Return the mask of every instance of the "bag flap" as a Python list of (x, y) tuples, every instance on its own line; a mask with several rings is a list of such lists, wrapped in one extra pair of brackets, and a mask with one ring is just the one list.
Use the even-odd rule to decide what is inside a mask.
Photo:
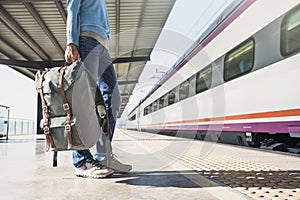
[[(44, 76), (44, 79), (42, 84), (44, 93), (58, 93), (60, 92), (58, 87), (57, 87), (59, 79), (59, 75), (61, 67), (53, 67), (55, 68), (51, 68)], [(78, 62), (75, 62), (66, 68), (63, 78), (63, 83), (64, 89), (66, 92), (69, 88), (80, 75), (84, 69), (83, 70), (84, 66), (81, 61), (76, 61)], [(40, 83), (41, 77), (43, 71), (39, 70), (41, 71), (38, 71), (35, 78), (36, 87), (37, 91)]]
[[(49, 119), (50, 121), (50, 128), (56, 128), (63, 127), (65, 126), (66, 116), (62, 116), (64, 117), (54, 117)], [(77, 120), (77, 116), (73, 116), (71, 120), (71, 126), (74, 126), (75, 125)], [(43, 128), (43, 126), (45, 119), (42, 119), (40, 122), (40, 127)]]

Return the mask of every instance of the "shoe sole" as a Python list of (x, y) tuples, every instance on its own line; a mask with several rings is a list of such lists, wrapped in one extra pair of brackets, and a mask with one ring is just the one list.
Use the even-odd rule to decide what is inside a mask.
[(108, 173), (104, 175), (95, 175), (81, 174), (75, 174), (77, 177), (86, 178), (100, 179), (109, 177), (110, 176), (115, 172), (113, 171), (110, 173)]

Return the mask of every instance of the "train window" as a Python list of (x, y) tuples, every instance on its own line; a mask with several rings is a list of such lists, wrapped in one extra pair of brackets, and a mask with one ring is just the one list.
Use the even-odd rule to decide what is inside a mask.
[(128, 121), (134, 121), (136, 118), (136, 114), (134, 115), (128, 119), (130, 120)]
[(189, 96), (191, 96), (195, 95), (196, 88), (195, 90), (196, 86), (196, 74), (194, 75), (193, 76), (189, 78), (190, 87), (190, 91), (189, 94), (190, 92)]
[(157, 110), (159, 110), (161, 106), (160, 103), (161, 103), (159, 98), (157, 101)]
[(212, 80), (212, 67), (211, 65), (209, 66), (197, 73), (196, 78), (196, 94), (197, 94), (206, 90), (211, 86)]
[(250, 71), (251, 71), (252, 68), (254, 64), (254, 41), (255, 40), (251, 39), (244, 42), (226, 54), (225, 58), (224, 69), (224, 81), (228, 81), (243, 75)]
[(179, 89), (179, 100), (181, 100), (186, 99), (189, 95), (189, 81), (187, 80), (185, 81), (184, 82), (180, 84)]
[(149, 114), (153, 112), (152, 106), (153, 107), (151, 103), (148, 107), (149, 107), (148, 111), (149, 109)]
[(158, 104), (159, 102), (159, 109), (162, 109), (164, 106), (164, 96), (163, 96), (159, 99)]
[(163, 98), (164, 100), (164, 107), (168, 106), (168, 94), (169, 93), (165, 94)]
[(160, 101), (158, 100), (160, 99), (156, 100), (156, 110), (159, 110), (160, 104), (159, 106)]
[(154, 103), (154, 101), (151, 105), (151, 113), (155, 112)]
[(148, 105), (145, 109), (144, 107), (144, 116), (149, 114), (149, 107)]
[(158, 110), (158, 102), (156, 101), (152, 103), (154, 104), (152, 105), (153, 107), (152, 108), (152, 112), (154, 112)]
[(281, 53), (285, 56), (293, 54), (300, 51), (300, 36), (299, 38), (300, 30), (300, 6), (299, 6), (286, 15), (283, 21), (281, 31), (282, 29), (281, 36)]
[(148, 107), (148, 112), (149, 114), (152, 113), (152, 105), (150, 105), (146, 106)]
[(172, 90), (168, 93), (168, 105), (171, 105), (175, 103), (175, 90), (174, 89)]

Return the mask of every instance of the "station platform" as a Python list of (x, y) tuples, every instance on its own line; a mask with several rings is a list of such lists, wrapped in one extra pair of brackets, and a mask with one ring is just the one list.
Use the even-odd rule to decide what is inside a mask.
[(62, 200), (66, 199), (133, 200), (167, 200), (171, 199), (190, 200), (217, 200), (274, 199), (300, 200), (300, 156), (296, 155), (222, 144), (206, 141), (195, 140), (178, 137), (172, 137), (149, 133), (117, 129), (113, 142), (113, 150), (119, 160), (125, 163), (129, 163), (134, 167), (131, 172), (124, 174), (115, 173), (111, 177), (102, 179), (92, 179), (75, 177), (72, 162), (71, 152), (58, 152), (58, 167), (52, 167), (53, 152), (45, 152), (45, 143), (43, 135), (23, 135), (9, 136), (8, 140), (0, 140), (0, 200), (15, 200), (19, 199), (26, 200), (38, 199), (49, 200), (55, 199)]

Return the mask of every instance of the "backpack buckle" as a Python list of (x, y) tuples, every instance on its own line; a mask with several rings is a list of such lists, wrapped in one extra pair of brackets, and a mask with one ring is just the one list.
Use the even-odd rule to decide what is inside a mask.
[(44, 134), (49, 134), (50, 132), (49, 128), (50, 127), (46, 126), (42, 129), (44, 130)]
[(66, 110), (70, 110), (69, 104), (67, 103), (65, 104), (63, 104), (63, 108), (66, 112)]
[(66, 124), (65, 127), (66, 132), (67, 131), (71, 131), (71, 125), (70, 124)]

